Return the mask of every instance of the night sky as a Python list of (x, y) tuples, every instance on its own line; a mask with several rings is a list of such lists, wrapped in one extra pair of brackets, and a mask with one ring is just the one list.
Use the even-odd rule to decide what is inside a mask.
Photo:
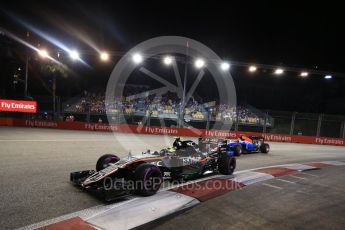
[[(345, 114), (345, 95), (344, 91), (345, 83), (342, 75), (345, 71), (344, 61), (345, 41), (344, 31), (345, 22), (340, 1), (335, 1), (302, 3), (290, 1), (258, 1), (254, 3), (250, 1), (187, 1), (90, 1), (29, 1), (25, 2), (13, 0), (14, 1), (2, 1), (0, 15), (0, 27), (5, 29), (20, 37), (25, 38), (26, 31), (31, 31), (30, 26), (42, 31), (72, 47), (87, 51), (92, 49), (76, 35), (76, 31), (83, 37), (94, 42), (99, 48), (123, 53), (140, 42), (153, 37), (165, 35), (185, 36), (199, 41), (212, 48), (221, 58), (242, 62), (276, 65), (335, 72), (340, 72), (339, 76), (335, 75), (331, 82), (325, 82), (322, 76), (311, 76), (307, 79), (302, 80), (296, 77), (297, 73), (287, 73), (279, 80), (264, 70), (260, 70), (255, 77), (249, 76), (240, 68), (233, 68), (232, 73), (238, 93), (239, 100), (253, 105), (261, 109), (270, 109), (309, 112), (319, 112)], [(60, 79), (58, 92), (62, 96), (73, 96), (97, 82), (104, 85), (117, 59), (105, 66), (90, 55), (86, 59), (92, 67), (91, 69), (81, 66), (73, 66), (74, 73), (67, 79)], [(19, 95), (20, 87), (16, 89), (8, 84), (13, 66), (22, 65), (24, 55), (22, 47), (1, 36), (1, 72), (2, 96), (15, 95)], [(50, 83), (38, 74), (30, 80), (31, 92), (38, 95), (50, 95), (43, 85)], [(57, 48), (46, 40), (33, 32), (29, 41), (34, 45), (40, 44), (50, 48)], [(35, 76), (35, 65), (32, 64), (31, 74)], [(12, 57), (17, 57), (20, 61), (8, 60)]]

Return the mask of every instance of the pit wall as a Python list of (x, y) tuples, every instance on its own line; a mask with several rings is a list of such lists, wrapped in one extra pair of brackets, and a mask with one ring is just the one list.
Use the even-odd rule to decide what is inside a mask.
[(238, 138), (242, 135), (255, 136), (263, 136), (266, 141), (296, 143), (311, 144), (330, 145), (345, 146), (345, 138), (331, 138), (323, 137), (299, 136), (280, 134), (275, 134), (261, 133), (218, 130), (210, 130), (187, 128), (175, 128), (147, 126), (127, 125), (123, 124), (115, 125), (96, 123), (72, 122), (58, 121), (34, 120), (29, 120), (9, 118), (0, 118), (0, 126), (7, 126), (33, 127), (44, 128), (64, 129), (73, 130), (100, 131), (130, 133), (164, 135), (198, 137), (230, 138)]

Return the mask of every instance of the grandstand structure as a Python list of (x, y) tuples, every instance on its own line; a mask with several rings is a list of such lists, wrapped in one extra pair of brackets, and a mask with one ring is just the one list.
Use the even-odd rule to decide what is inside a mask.
[[(247, 104), (242, 104), (235, 107), (219, 104), (214, 100), (206, 102), (201, 99), (198, 95), (194, 95), (185, 107), (183, 127), (191, 127), (203, 129), (220, 129), (238, 131), (247, 131), (277, 134), (330, 137), (345, 137), (345, 117), (336, 115), (318, 114), (290, 112), (283, 111), (261, 110)], [(178, 119), (180, 106), (180, 101), (178, 97), (175, 93), (157, 91), (152, 93), (148, 86), (140, 86), (139, 89), (135, 86), (125, 89), (123, 98), (117, 98), (111, 106), (106, 102), (104, 93), (96, 90), (84, 93), (68, 100), (62, 104), (63, 116), (59, 119), (70, 120), (70, 116), (73, 116), (73, 120), (87, 122), (106, 122), (120, 124), (124, 123), (138, 125), (173, 127), (179, 127)]]
[[(83, 119), (88, 122), (93, 121), (97, 121), (101, 117), (102, 122), (106, 120), (104, 116), (109, 115), (114, 119), (110, 122), (123, 123), (146, 123), (150, 125), (158, 120), (163, 121), (165, 125), (172, 127), (177, 126), (181, 101), (175, 93), (167, 92), (161, 92), (158, 90), (154, 90), (142, 92), (139, 91), (135, 92), (131, 86), (131, 94), (126, 93), (122, 98), (118, 98), (111, 104), (107, 104), (104, 93), (100, 93), (96, 91), (90, 92), (84, 92), (77, 101), (75, 97), (63, 104), (63, 112), (67, 118), (71, 114), (76, 117)], [(195, 96), (187, 103), (184, 109), (184, 116), (185, 126), (189, 125), (199, 128), (209, 128), (215, 126), (222, 126), (229, 127), (233, 124), (237, 124), (236, 128), (239, 126), (253, 126), (259, 129), (273, 127), (273, 118), (250, 105), (242, 105), (235, 107), (230, 107), (227, 105), (217, 103), (216, 101), (204, 102), (200, 99), (202, 97)]]

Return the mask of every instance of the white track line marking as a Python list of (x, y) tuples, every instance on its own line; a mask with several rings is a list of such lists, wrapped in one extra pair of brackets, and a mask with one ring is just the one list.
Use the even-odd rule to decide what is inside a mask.
[(341, 161), (336, 161), (332, 160), (334, 161), (323, 161), (319, 162), (322, 163), (334, 166), (340, 166), (345, 165), (345, 163)]
[[(291, 164), (282, 164), (276, 165), (264, 166), (256, 168), (243, 170), (239, 172), (243, 172), (254, 171), (261, 169), (275, 168), (278, 167), (286, 168), (294, 164), (289, 163)], [(313, 168), (318, 169), (317, 167), (313, 167)], [(298, 163), (300, 165), (304, 163)], [(309, 162), (303, 162), (306, 163), (311, 163)], [(296, 162), (295, 166), (297, 164)], [(233, 173), (236, 174), (236, 173), (237, 172)]]
[[(110, 210), (111, 209), (113, 208), (109, 208), (105, 210), (104, 210), (89, 216), (84, 218), (84, 222), (85, 221), (87, 222), (89, 219), (94, 218), (94, 217), (104, 213)], [(125, 201), (118, 203), (119, 205), (117, 206), (128, 204), (126, 203), (132, 202), (139, 199), (138, 197), (134, 197), (136, 198), (132, 198), (126, 201)]]
[(121, 201), (116, 203), (110, 204), (103, 204), (95, 206), (85, 209), (71, 213), (56, 217), (51, 219), (43, 220), (43, 221), (32, 224), (15, 229), (17, 230), (32, 230), (46, 226), (60, 222), (76, 217), (79, 217), (85, 221), (101, 213), (104, 213), (114, 208), (116, 208), (126, 204), (138, 198), (130, 198), (132, 199)]
[(297, 184), (294, 182), (290, 181), (278, 178), (276, 178), (276, 180), (288, 183), (293, 184)]
[(269, 184), (265, 183), (261, 183), (261, 184), (266, 186), (269, 187), (281, 190), (284, 188), (277, 186), (276, 186)]
[(315, 177), (319, 177), (319, 176), (307, 173), (303, 172), (301, 172), (301, 174), (310, 176)]
[(303, 180), (307, 180), (307, 178), (296, 176), (292, 175), (288, 175), (291, 177)]
[(178, 212), (186, 208), (192, 207), (201, 203), (197, 199), (186, 195), (169, 191), (157, 193), (153, 196), (145, 197), (138, 199), (137, 201), (129, 202), (128, 203), (115, 208), (111, 209), (105, 213), (95, 216), (97, 217), (90, 218), (87, 222), (92, 224), (103, 229), (114, 229), (118, 230), (125, 229), (131, 229), (153, 221), (157, 219), (168, 215), (172, 213)]

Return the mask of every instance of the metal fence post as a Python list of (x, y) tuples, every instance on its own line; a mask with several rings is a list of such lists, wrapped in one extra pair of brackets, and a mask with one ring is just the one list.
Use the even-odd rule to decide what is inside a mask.
[(150, 127), (151, 119), (151, 110), (149, 110), (148, 117), (148, 124), (147, 122), (148, 127)]
[(88, 103), (87, 107), (88, 105), (87, 109), (88, 107), (88, 114), (87, 112), (86, 122), (89, 123), (90, 123), (91, 119), (90, 120), (91, 114), (90, 115), (91, 111), (91, 107)]
[(294, 132), (295, 120), (297, 112), (293, 112), (291, 120), (290, 133), (290, 135), (293, 135)]
[(235, 127), (235, 131), (238, 131), (239, 117), (238, 109), (236, 106), (236, 118)]
[(345, 119), (342, 123), (342, 132), (341, 137), (344, 138), (345, 138)]
[(53, 91), (53, 120), (56, 120), (56, 76), (54, 73), (53, 82), (53, 87), (52, 85)]
[(209, 130), (210, 126), (210, 112), (208, 108), (207, 113), (207, 117), (206, 130)]
[(25, 69), (25, 79), (24, 94), (25, 99), (27, 99), (28, 93), (28, 72), (29, 70), (28, 71), (29, 66), (28, 68), (29, 62), (29, 57), (28, 50), (26, 50), (26, 54)]
[(319, 114), (318, 119), (317, 129), (316, 136), (319, 137), (320, 135), (322, 122), (323, 114)]
[(268, 111), (266, 111), (264, 119), (263, 129), (263, 133), (266, 133), (267, 123), (268, 115)]

